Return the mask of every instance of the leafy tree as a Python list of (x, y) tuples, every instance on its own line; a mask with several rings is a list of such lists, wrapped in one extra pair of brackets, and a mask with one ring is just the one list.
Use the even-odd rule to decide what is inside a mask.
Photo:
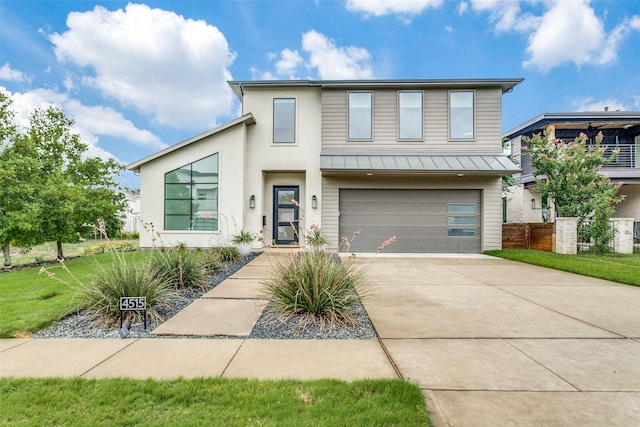
[(117, 197), (117, 186), (114, 178), (124, 167), (112, 159), (104, 160), (97, 157), (83, 158), (88, 148), (80, 139), (79, 135), (70, 131), (74, 121), (66, 117), (58, 108), (49, 108), (45, 110), (36, 110), (31, 117), (28, 137), (36, 145), (41, 172), (44, 178), (40, 186), (42, 202), (46, 209), (41, 218), (45, 240), (55, 240), (57, 244), (57, 257), (63, 259), (62, 243), (77, 241), (78, 235), (86, 231), (85, 225), (95, 223), (99, 217), (112, 216), (124, 209), (124, 197)]
[(63, 259), (62, 243), (77, 241), (79, 235), (88, 229), (83, 224), (94, 223), (101, 217), (117, 219), (124, 208), (125, 202), (115, 181), (116, 176), (123, 166), (111, 159), (105, 160), (95, 157), (87, 157), (87, 147), (71, 129), (73, 121), (56, 108), (38, 109), (31, 115), (28, 128), (20, 132), (13, 123), (10, 99), (3, 95), (0, 104), (2, 143), (0, 151), (0, 238), (3, 243), (5, 267), (10, 266), (9, 243), (27, 247), (52, 240), (57, 241), (57, 257)]
[[(609, 157), (605, 155), (607, 147), (601, 145), (602, 139), (601, 133), (595, 138), (595, 144), (587, 144), (588, 137), (583, 132), (571, 142), (565, 142), (560, 139), (552, 140), (538, 133), (531, 138), (524, 138), (526, 146), (524, 151), (530, 154), (532, 165), (536, 171), (536, 185), (543, 198), (553, 199), (557, 216), (570, 217), (578, 217), (579, 227), (588, 227), (587, 233), (594, 238), (596, 253), (600, 254), (607, 250), (613, 231), (609, 220), (615, 212), (615, 205), (621, 202), (624, 197), (617, 195), (621, 185), (611, 183), (608, 177), (600, 173), (601, 167), (612, 162), (618, 153), (614, 150)], [(588, 221), (592, 224), (587, 226)]]
[(29, 246), (35, 243), (41, 233), (38, 219), (40, 215), (40, 205), (36, 199), (36, 188), (31, 180), (38, 169), (35, 150), (32, 144), (19, 133), (14, 122), (14, 114), (11, 108), (12, 103), (11, 98), (0, 92), (0, 240), (3, 246), (4, 262), (4, 268), (11, 267), (10, 246), (11, 241), (21, 246)]

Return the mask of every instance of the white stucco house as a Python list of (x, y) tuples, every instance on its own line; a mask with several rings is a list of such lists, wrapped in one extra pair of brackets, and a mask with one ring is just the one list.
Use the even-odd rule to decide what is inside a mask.
[[(443, 79), (439, 80), (235, 81), (228, 82), (242, 104), (242, 115), (236, 119), (135, 162), (126, 167), (140, 175), (141, 220), (153, 224), (161, 243), (168, 246), (183, 242), (192, 248), (228, 244), (231, 236), (241, 229), (262, 234), (267, 245), (304, 245), (304, 234), (312, 224), (320, 227), (330, 240), (329, 248), (338, 249), (344, 237), (350, 239), (359, 231), (350, 249), (354, 252), (371, 252), (392, 235), (397, 239), (385, 252), (439, 252), (472, 253), (501, 248), (502, 202), (500, 177), (520, 171), (502, 152), (501, 127), (502, 96), (520, 83), (523, 79)], [(141, 231), (141, 247), (152, 246), (151, 238)]]

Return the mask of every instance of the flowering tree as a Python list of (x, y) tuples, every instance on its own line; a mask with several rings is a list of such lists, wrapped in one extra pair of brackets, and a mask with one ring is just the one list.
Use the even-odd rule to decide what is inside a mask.
[[(615, 205), (621, 202), (624, 197), (617, 194), (621, 184), (614, 184), (604, 175), (600, 173), (601, 167), (612, 162), (618, 153), (614, 150), (609, 157), (605, 155), (607, 147), (601, 145), (602, 133), (598, 134), (594, 144), (587, 145), (588, 137), (583, 133), (569, 143), (560, 139), (552, 140), (538, 133), (531, 138), (524, 138), (526, 153), (530, 154), (532, 165), (536, 171), (536, 186), (542, 197), (553, 199), (557, 216), (570, 217), (577, 217), (579, 225), (590, 236), (594, 238), (596, 254), (605, 252), (613, 233), (609, 220), (615, 211)], [(592, 223), (588, 226), (584, 225), (588, 221)]]

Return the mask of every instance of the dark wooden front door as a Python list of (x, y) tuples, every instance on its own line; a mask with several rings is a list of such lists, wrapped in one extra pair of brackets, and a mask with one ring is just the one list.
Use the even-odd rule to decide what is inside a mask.
[(274, 186), (273, 207), (273, 229), (274, 243), (278, 245), (285, 245), (298, 244), (299, 209), (299, 186)]

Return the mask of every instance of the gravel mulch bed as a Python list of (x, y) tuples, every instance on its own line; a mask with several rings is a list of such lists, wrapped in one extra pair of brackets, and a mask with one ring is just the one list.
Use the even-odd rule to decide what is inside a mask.
[[(363, 306), (359, 305), (355, 310), (354, 316), (358, 322), (357, 326), (348, 328), (337, 325), (331, 326), (318, 321), (301, 328), (300, 317), (291, 317), (287, 319), (271, 319), (265, 315), (260, 316), (248, 339), (367, 339), (378, 338), (376, 333)], [(143, 323), (132, 325), (128, 338), (237, 338), (235, 337), (217, 336), (213, 337), (152, 336), (151, 332), (163, 322), (169, 319), (194, 301), (214, 288), (228, 277), (240, 269), (248, 262), (255, 258), (259, 254), (252, 254), (240, 263), (229, 263), (224, 270), (210, 277), (206, 285), (201, 288), (189, 288), (181, 291), (179, 300), (173, 301), (167, 309), (157, 310), (164, 320), (154, 324), (148, 319), (146, 331)], [(86, 312), (81, 311), (63, 318), (55, 325), (41, 330), (33, 334), (33, 338), (100, 338), (121, 339), (117, 327), (101, 327), (91, 323), (87, 317)]]

